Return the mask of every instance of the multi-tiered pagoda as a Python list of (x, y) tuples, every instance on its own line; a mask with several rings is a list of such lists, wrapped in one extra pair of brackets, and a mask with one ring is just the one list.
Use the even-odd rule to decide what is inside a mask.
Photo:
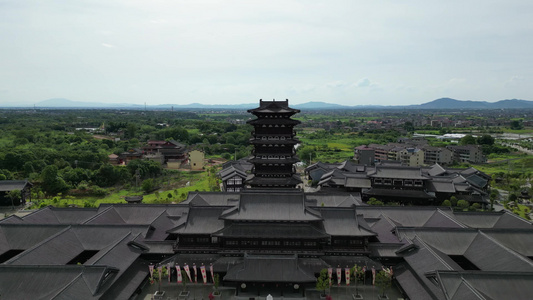
[(294, 127), (301, 122), (290, 118), (301, 111), (288, 107), (288, 100), (282, 101), (266, 101), (260, 100), (260, 107), (253, 109), (247, 111), (258, 118), (246, 122), (254, 127), (253, 136), (250, 140), (251, 144), (254, 146), (253, 157), (250, 161), (254, 166), (253, 171), (253, 176), (247, 180), (246, 184), (253, 188), (294, 188), (302, 182), (300, 178), (296, 173), (294, 164), (300, 161), (296, 155), (295, 145), (300, 142), (295, 137)]

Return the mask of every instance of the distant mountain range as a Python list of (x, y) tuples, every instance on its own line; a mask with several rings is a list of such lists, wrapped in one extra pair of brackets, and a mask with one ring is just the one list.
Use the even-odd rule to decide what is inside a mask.
[(440, 98), (427, 103), (422, 104), (409, 106), (419, 109), (514, 109), (533, 108), (533, 101), (513, 99), (509, 100), (502, 100), (495, 102), (477, 101), (463, 100), (459, 100), (448, 98)]
[[(503, 100), (495, 102), (459, 100), (448, 98), (441, 98), (429, 102), (417, 105), (397, 106), (361, 105), (349, 106), (323, 102), (310, 102), (291, 105), (292, 108), (307, 110), (327, 110), (350, 109), (449, 109), (459, 110), (466, 109), (533, 109), (533, 101), (513, 99), (509, 100)], [(218, 104), (216, 105), (208, 105), (197, 103), (193, 103), (185, 105), (172, 104), (154, 105), (145, 105), (116, 103), (86, 102), (74, 101), (62, 98), (55, 98), (42, 101), (35, 104), (35, 108), (54, 108), (71, 109), (88, 108), (95, 109), (99, 108), (134, 109), (139, 109), (158, 110), (187, 110), (198, 109), (211, 110), (209, 109), (244, 110), (251, 109), (257, 107), (258, 103), (253, 103), (229, 105)], [(12, 104), (3, 107), (18, 107)]]

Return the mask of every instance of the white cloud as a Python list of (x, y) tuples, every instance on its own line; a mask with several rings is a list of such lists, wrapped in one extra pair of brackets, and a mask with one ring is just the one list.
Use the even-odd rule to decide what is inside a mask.
[(513, 76), (506, 81), (504, 83), (504, 87), (508, 88), (512, 88), (517, 87), (521, 85), (525, 82), (525, 78), (523, 76), (519, 76), (515, 75), (516, 76)]
[[(143, 103), (148, 96), (156, 103), (166, 103), (194, 97), (196, 102), (248, 102), (274, 95), (278, 98), (296, 97), (295, 101), (309, 99), (336, 102), (366, 101), (370, 103), (400, 99), (404, 101), (429, 100), (448, 95), (481, 100), (519, 96), (533, 100), (532, 80), (533, 58), (529, 53), (533, 46), (531, 22), (533, 3), (521, 0), (448, 2), (378, 1), (302, 1), (292, 0), (252, 1), (215, 1), (73, 0), (67, 3), (42, 3), (38, 1), (6, 0), (0, 14), (0, 46), (3, 54), (0, 58), (0, 79), (16, 100), (45, 99), (50, 96), (95, 99), (107, 99), (110, 94), (121, 95), (116, 100)], [(133, 90), (127, 88), (136, 83), (140, 88)]]
[(367, 78), (363, 78), (361, 79), (355, 83), (355, 86), (358, 87), (367, 87), (371, 86), (371, 83), (369, 79)]

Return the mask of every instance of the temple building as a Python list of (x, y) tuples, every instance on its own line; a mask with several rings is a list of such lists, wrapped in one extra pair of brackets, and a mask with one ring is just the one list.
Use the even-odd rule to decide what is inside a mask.
[(300, 161), (296, 155), (295, 145), (300, 142), (295, 137), (294, 127), (301, 122), (290, 117), (301, 111), (289, 107), (288, 100), (282, 101), (266, 101), (260, 100), (260, 107), (253, 109), (247, 111), (257, 117), (247, 122), (254, 127), (250, 141), (254, 148), (250, 162), (254, 165), (251, 178), (247, 179), (246, 184), (253, 188), (294, 188), (303, 182), (296, 173), (294, 164)]
[[(325, 269), (337, 286), (332, 287), (348, 292), (343, 299), (356, 299), (350, 281), (350, 267), (363, 267), (360, 285), (372, 288), (372, 299), (376, 299), (372, 287), (377, 271), (387, 268), (397, 298), (449, 300), (530, 299), (533, 292), (533, 223), (507, 211), (493, 212), (458, 211), (444, 206), (412, 206), (417, 203), (434, 202), (461, 192), (472, 201), (483, 201), (489, 177), (475, 169), (449, 169), (436, 164), (430, 167), (404, 167), (397, 165), (357, 165), (348, 161), (336, 164), (317, 163), (306, 170), (308, 177), (323, 187), (318, 193), (308, 193), (296, 188), (301, 182), (293, 165), (299, 161), (295, 154), (296, 137), (293, 129), (299, 122), (290, 118), (299, 110), (290, 108), (287, 101), (261, 101), (258, 108), (250, 110), (257, 118), (248, 122), (254, 127), (251, 142), (255, 149), (249, 163), (229, 162), (219, 174), (224, 180), (225, 192), (190, 192), (186, 200), (177, 204), (141, 204), (139, 199), (128, 198), (124, 204), (102, 204), (96, 208), (65, 208), (45, 207), (22, 216), (13, 215), (0, 220), (0, 293), (3, 299), (148, 299), (162, 299), (165, 291), (183, 291), (186, 280), (198, 287), (221, 284), (226, 292), (221, 299), (263, 299), (270, 293), (276, 293), (276, 299), (318, 299), (317, 278)], [(400, 202), (406, 206), (369, 206), (363, 200), (369, 196)], [(157, 295), (147, 294), (156, 274), (165, 274), (166, 278), (159, 277)], [(207, 298), (206, 294), (196, 294), (195, 299)]]
[[(531, 222), (507, 212), (457, 212), (448, 207), (365, 206), (358, 193), (330, 194), (305, 193), (297, 189), (265, 190), (251, 189), (239, 192), (191, 192), (186, 201), (179, 204), (159, 205), (133, 204), (104, 204), (97, 208), (63, 208), (45, 207), (23, 217), (11, 216), (0, 221), (0, 289), (5, 299), (35, 299), (37, 294), (43, 299), (133, 299), (145, 289), (149, 279), (149, 266), (164, 266), (170, 270), (168, 284), (165, 277), (164, 289), (182, 290), (182, 285), (177, 283), (176, 267), (190, 267), (191, 281), (202, 283), (202, 274), (192, 270), (208, 267), (206, 283), (213, 284), (213, 277), (209, 271), (219, 275), (221, 285), (234, 295), (264, 295), (275, 291), (281, 296), (303, 299), (310, 293), (315, 292), (316, 278), (322, 269), (365, 266), (366, 286), (372, 282), (372, 268), (392, 267), (394, 271), (393, 282), (405, 299), (527, 299), (533, 292), (533, 228)], [(346, 279), (343, 275), (337, 279), (346, 287)]]
[(472, 167), (463, 169), (451, 168), (446, 168), (439, 165), (411, 167), (398, 164), (388, 164), (382, 163), (372, 166), (357, 164), (350, 161), (340, 163), (333, 163), (327, 164), (318, 162), (305, 169), (306, 175), (320, 187), (322, 192), (333, 192), (337, 191), (360, 192), (364, 201), (374, 198), (383, 202), (393, 202), (411, 205), (440, 205), (443, 201), (452, 197), (465, 200), (472, 204), (477, 203), (484, 207), (489, 203), (488, 194), (490, 176)]

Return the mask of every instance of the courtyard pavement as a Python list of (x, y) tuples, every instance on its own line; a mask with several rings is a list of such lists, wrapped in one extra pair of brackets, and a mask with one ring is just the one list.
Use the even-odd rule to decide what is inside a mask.
[[(313, 289), (307, 289), (304, 296), (299, 293), (280, 295), (279, 291), (273, 290), (264, 290), (257, 296), (257, 292), (249, 293), (240, 292), (238, 296), (235, 295), (235, 288), (225, 287), (220, 287), (221, 297), (216, 299), (227, 300), (265, 300), (269, 294), (273, 296), (273, 300), (284, 300), (288, 299), (295, 300), (320, 300), (320, 292)], [(187, 284), (187, 289), (190, 293), (189, 298), (178, 298), (180, 292), (184, 290), (183, 286), (176, 283), (170, 283), (163, 281), (160, 290), (166, 292), (162, 300), (176, 300), (180, 299), (197, 300), (209, 300), (208, 296), (214, 289), (212, 284), (202, 285), (204, 284)], [(353, 294), (355, 294), (355, 286), (332, 286), (330, 294), (333, 300), (353, 300)], [(366, 300), (378, 300), (379, 291), (376, 287), (369, 285), (358, 285), (359, 294)], [(159, 288), (158, 283), (152, 285), (148, 284), (142, 289), (142, 293), (136, 298), (139, 300), (153, 300), (153, 295)], [(386, 293), (390, 300), (402, 299), (401, 293), (392, 286)]]

